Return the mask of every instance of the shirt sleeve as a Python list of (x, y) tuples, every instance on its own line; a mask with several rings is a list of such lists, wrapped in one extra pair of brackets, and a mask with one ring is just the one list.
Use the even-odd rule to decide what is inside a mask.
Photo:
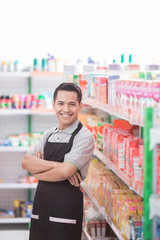
[(49, 137), (50, 131), (51, 130), (48, 130), (44, 132), (40, 139), (38, 143), (31, 148), (29, 149), (27, 153), (32, 154), (30, 155), (35, 155), (36, 151), (38, 151), (38, 150), (44, 153), (44, 148), (48, 135)]
[(87, 128), (85, 131), (81, 130), (75, 137), (71, 151), (65, 155), (64, 161), (73, 163), (78, 169), (79, 170), (89, 163), (92, 157), (92, 155), (94, 151), (95, 146), (94, 145), (94, 138)]

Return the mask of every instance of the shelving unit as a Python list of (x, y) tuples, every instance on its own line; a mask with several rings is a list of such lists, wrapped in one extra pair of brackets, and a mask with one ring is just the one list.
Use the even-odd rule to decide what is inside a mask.
[(8, 146), (0, 146), (0, 152), (27, 152), (29, 149), (29, 147), (25, 147), (21, 146), (20, 147)]
[(160, 217), (160, 196), (154, 195), (152, 195), (149, 200), (150, 208), (150, 217), (151, 219), (155, 217), (155, 216)]
[[(23, 170), (21, 166), (21, 163), (25, 153), (28, 151), (29, 147), (22, 146), (18, 147), (8, 146), (0, 146), (0, 178), (4, 180), (4, 182), (0, 184), (0, 208), (11, 210), (13, 209), (13, 201), (17, 199), (22, 200), (29, 201), (33, 200), (34, 195), (37, 184), (33, 183), (17, 183), (19, 177), (28, 175), (27, 171)], [(54, 111), (51, 109), (0, 109), (0, 138), (4, 139), (6, 136), (16, 134), (38, 132), (42, 132), (50, 128), (55, 126), (57, 122)], [(27, 94), (41, 94), (45, 92), (49, 93), (55, 89), (60, 83), (64, 81), (63, 74), (43, 72), (36, 72), (31, 73), (0, 73), (0, 95)], [(0, 218), (0, 229), (4, 230), (0, 232), (0, 239), (3, 238), (4, 234), (8, 234), (12, 232), (13, 228), (16, 230), (11, 234), (16, 237), (22, 234), (26, 234), (26, 230), (28, 233), (28, 224), (31, 220), (28, 218)], [(22, 229), (22, 224), (23, 226), (23, 232)]]
[(120, 178), (128, 185), (128, 187), (142, 197), (143, 197), (143, 185), (135, 181), (131, 178), (128, 176), (113, 163), (110, 159), (97, 149), (95, 149), (94, 154), (99, 160), (100, 160), (111, 170)]
[(106, 214), (104, 209), (98, 202), (92, 194), (86, 187), (84, 181), (82, 184), (81, 182), (81, 187), (85, 192), (91, 200), (96, 207), (100, 212), (110, 226), (113, 230), (117, 236), (119, 240), (124, 240), (124, 238), (113, 222), (111, 221), (110, 217)]
[(36, 189), (37, 185), (36, 183), (0, 183), (0, 189)]
[(28, 224), (30, 222), (30, 218), (0, 218), (0, 224), (18, 224), (16, 223), (20, 224), (24, 224), (24, 223)]
[(94, 240), (92, 238), (88, 233), (86, 228), (83, 228), (83, 231), (88, 240)]
[[(103, 93), (102, 86), (104, 82), (104, 88), (108, 87), (109, 85), (109, 80), (107, 84), (105, 83), (105, 79), (103, 83), (98, 80), (98, 78), (102, 75), (100, 74), (86, 74), (83, 79), (82, 75), (77, 81), (82, 86), (84, 92), (84, 96), (82, 102), (85, 106), (87, 106), (91, 107), (96, 110), (99, 110), (105, 114), (109, 114), (108, 115), (109, 124), (114, 118), (117, 118), (122, 119), (128, 121), (131, 125), (135, 125), (139, 126), (139, 136), (143, 134), (143, 127), (145, 127), (144, 118), (142, 120), (138, 119), (134, 122), (130, 109), (124, 109), (108, 104), (104, 103), (104, 102), (107, 97), (107, 93)], [(106, 165), (107, 168), (111, 170), (132, 190), (143, 198), (144, 196), (144, 187), (142, 183), (136, 181), (132, 178), (125, 174), (119, 167), (115, 165), (111, 159), (110, 159), (96, 148), (94, 152), (94, 156), (95, 156)], [(82, 186), (84, 190), (90, 197), (90, 198), (100, 211), (113, 230), (116, 234), (119, 240), (120, 239), (124, 239), (124, 238), (117, 227), (113, 223), (110, 218), (105, 212), (102, 206), (99, 205), (99, 204), (85, 186)], [(101, 74), (103, 75), (101, 76), (105, 78), (105, 74)], [(87, 81), (89, 84), (91, 85), (87, 85)], [(98, 96), (98, 99), (96, 99), (96, 96)], [(103, 95), (104, 99), (101, 99)], [(112, 94), (111, 97), (112, 99)], [(152, 239), (147, 239), (150, 240)]]
[(122, 112), (120, 108), (118, 107), (113, 106), (108, 104), (100, 103), (97, 101), (93, 99), (87, 98), (88, 99), (83, 99), (83, 104), (85, 104), (97, 109), (98, 109), (109, 114), (110, 115), (117, 116), (115, 117), (120, 118), (128, 121), (132, 125), (136, 125), (142, 127), (144, 127), (144, 123), (140, 123), (132, 122), (133, 121), (129, 118), (125, 117), (125, 112)]
[(44, 115), (48, 116), (53, 115), (55, 114), (53, 110), (43, 109), (36, 110), (28, 109), (8, 109), (4, 110), (0, 109), (0, 116), (10, 116), (17, 115), (15, 116), (20, 115)]

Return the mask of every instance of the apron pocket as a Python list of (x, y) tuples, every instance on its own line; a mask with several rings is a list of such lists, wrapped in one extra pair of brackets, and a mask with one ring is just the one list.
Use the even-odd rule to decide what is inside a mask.
[(31, 218), (33, 219), (37, 219), (38, 220), (39, 219), (39, 215), (31, 214)]
[(61, 218), (49, 217), (49, 221), (59, 223), (63, 223), (76, 224), (76, 220), (74, 219), (69, 219)]

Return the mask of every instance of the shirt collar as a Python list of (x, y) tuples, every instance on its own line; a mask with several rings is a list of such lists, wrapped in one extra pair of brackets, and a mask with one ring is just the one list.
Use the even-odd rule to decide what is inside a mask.
[(56, 127), (54, 131), (54, 133), (63, 132), (63, 133), (72, 134), (77, 128), (80, 121), (79, 119), (75, 121), (72, 125), (67, 128), (63, 130), (60, 130), (58, 125), (57, 127)]

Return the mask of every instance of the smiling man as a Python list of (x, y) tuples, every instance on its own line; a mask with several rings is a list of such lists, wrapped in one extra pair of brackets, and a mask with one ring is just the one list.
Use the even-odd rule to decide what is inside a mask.
[(53, 239), (58, 240), (81, 240), (83, 209), (83, 195), (79, 187), (79, 183), (86, 177), (89, 165), (94, 149), (94, 139), (89, 130), (82, 125), (78, 118), (78, 114), (81, 109), (81, 102), (82, 96), (81, 89), (73, 83), (63, 83), (57, 87), (54, 93), (53, 105), (58, 121), (58, 126), (50, 129), (45, 132), (36, 146), (27, 153), (25, 155), (21, 166), (36, 176), (39, 181), (35, 196), (31, 219), (30, 240), (49, 240)]

